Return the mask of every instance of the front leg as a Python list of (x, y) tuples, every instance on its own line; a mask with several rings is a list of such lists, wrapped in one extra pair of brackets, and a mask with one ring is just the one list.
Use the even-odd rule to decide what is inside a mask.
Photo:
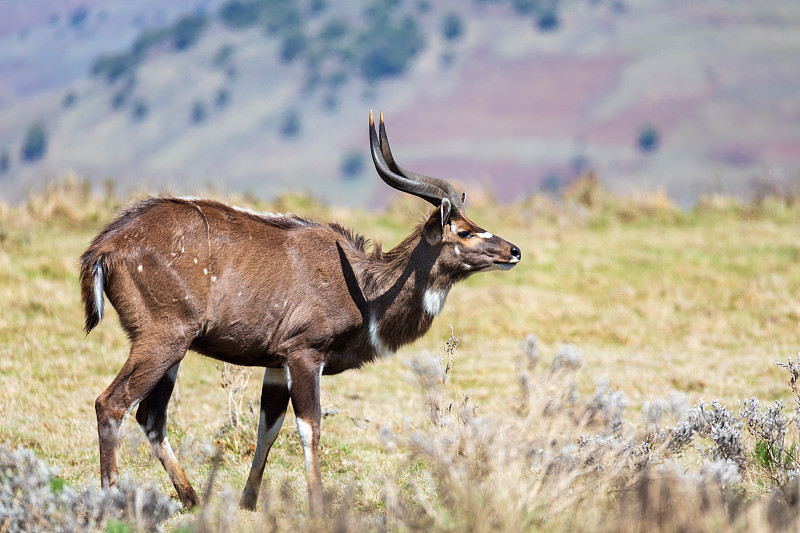
[(252, 465), (240, 502), (240, 507), (251, 510), (255, 510), (266, 461), (270, 450), (282, 426), (289, 400), (288, 377), (288, 372), (283, 369), (265, 368), (261, 397), (260, 414), (258, 428), (257, 443)]
[(289, 364), (290, 394), (296, 418), (298, 431), (303, 448), (308, 489), (310, 511), (313, 516), (323, 516), (323, 492), (318, 457), (321, 415), (320, 402), (320, 381), (322, 370), (322, 363), (317, 362), (310, 357), (301, 357), (294, 358)]

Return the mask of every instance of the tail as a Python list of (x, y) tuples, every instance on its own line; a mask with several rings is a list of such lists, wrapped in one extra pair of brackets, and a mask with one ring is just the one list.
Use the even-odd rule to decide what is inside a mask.
[(106, 272), (103, 255), (95, 255), (90, 248), (83, 256), (81, 260), (81, 272), (80, 276), (81, 290), (81, 297), (84, 305), (85, 317), (85, 331), (87, 335), (102, 319), (104, 310), (104, 291)]

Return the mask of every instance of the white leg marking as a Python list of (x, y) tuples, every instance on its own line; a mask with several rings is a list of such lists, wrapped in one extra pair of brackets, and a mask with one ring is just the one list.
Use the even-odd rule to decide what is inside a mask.
[(137, 400), (130, 406), (119, 423), (120, 426), (122, 426), (129, 415), (139, 404), (141, 400)]
[[(177, 458), (174, 453), (168, 439), (165, 435), (161, 443), (161, 447), (164, 453), (168, 459), (172, 464), (177, 464)], [(171, 477), (172, 472), (168, 472)]]
[(370, 320), (369, 329), (370, 341), (376, 354), (381, 357), (386, 357), (393, 354), (395, 352), (386, 347), (380, 338), (378, 331), (378, 324), (373, 316)]
[(486, 239), (493, 237), (493, 234), (489, 232), (485, 232), (481, 233), (477, 233), (476, 235), (479, 237)]
[(303, 447), (305, 467), (307, 475), (311, 473), (313, 461), (312, 454), (312, 447), (313, 431), (311, 425), (307, 422), (297, 417), (297, 427), (301, 442)]
[(448, 294), (448, 291), (444, 290), (439, 290), (427, 289), (423, 296), (423, 305), (425, 312), (432, 316), (438, 316), (442, 310)]
[[(288, 365), (284, 365), (285, 375), (285, 382), (288, 390), (291, 390), (291, 378), (290, 371)], [(266, 376), (265, 374), (265, 378), (266, 380)]]
[(286, 385), (289, 381), (288, 367), (284, 367), (280, 369), (270, 368), (266, 368), (263, 380), (263, 385)]
[(262, 409), (260, 416), (258, 429), (257, 446), (255, 451), (254, 464), (257, 462), (263, 465), (266, 461), (267, 455), (278, 435), (284, 421), (285, 415), (285, 410), (271, 427), (266, 428), (266, 414)]

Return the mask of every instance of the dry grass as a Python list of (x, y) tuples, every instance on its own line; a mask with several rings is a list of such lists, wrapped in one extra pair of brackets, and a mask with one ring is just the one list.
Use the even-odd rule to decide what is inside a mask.
[[(773, 488), (764, 476), (746, 472), (732, 492), (707, 489), (702, 478), (683, 479), (663, 464), (699, 473), (704, 455), (693, 448), (676, 459), (650, 458), (642, 471), (631, 470), (631, 458), (616, 448), (577, 448), (582, 436), (607, 434), (610, 421), (589, 420), (565, 406), (569, 395), (590, 406), (601, 379), (628, 400), (620, 414), (629, 439), (646, 429), (641, 410), (679, 391), (688, 405), (715, 398), (731, 408), (746, 398), (793, 401), (784, 370), (773, 364), (796, 354), (800, 346), (800, 243), (798, 206), (767, 198), (754, 207), (719, 198), (705, 200), (689, 213), (677, 209), (659, 193), (620, 200), (596, 188), (559, 201), (537, 196), (515, 206), (468, 205), (468, 215), (482, 226), (518, 244), (524, 260), (515, 271), (479, 275), (452, 290), (442, 315), (426, 337), (388, 361), (323, 381), (322, 471), (334, 518), (315, 527), (335, 528), (336, 524), (362, 529), (519, 530), (610, 529), (614, 530), (681, 529), (656, 518), (683, 508), (691, 529), (742, 528), (741, 523), (768, 530)], [(58, 470), (69, 485), (80, 488), (98, 484), (96, 431), (92, 403), (123, 363), (129, 347), (112, 311), (90, 336), (83, 338), (76, 260), (91, 238), (127, 200), (93, 193), (73, 178), (29, 199), (25, 206), (0, 205), (0, 410), (0, 441), (29, 448)], [(171, 411), (170, 438), (192, 481), (203, 492), (217, 447), (224, 451), (216, 477), (214, 510), (204, 523), (223, 530), (226, 519), (236, 530), (289, 529), (306, 520), (302, 453), (290, 419), (272, 451), (264, 488), (269, 515), (227, 510), (247, 475), (254, 437), (247, 401), (258, 399), (258, 378), (251, 379), (237, 408), (243, 423), (231, 429), (228, 396), (215, 363), (191, 353), (183, 363)], [(420, 202), (404, 198), (378, 214), (330, 208), (300, 196), (290, 196), (266, 205), (249, 198), (226, 198), (234, 203), (263, 210), (291, 211), (323, 220), (335, 219), (387, 245), (396, 243), (425, 212)], [(431, 383), (418, 392), (412, 361), (424, 353), (439, 353), (453, 323), (463, 343), (441, 396), (460, 405), (467, 390), (478, 417), (459, 418), (457, 406), (447, 427), (429, 420)], [(129, 421), (120, 457), (120, 469), (169, 493), (174, 492), (135, 424)], [(565, 353), (560, 345), (580, 346), (583, 364), (555, 380), (546, 363), (531, 371), (519, 342), (535, 332), (541, 354)], [(587, 466), (550, 475), (566, 449), (575, 458), (595, 457), (605, 466), (599, 479)], [(735, 494), (755, 503), (730, 517)], [(520, 376), (537, 385), (529, 398), (521, 397)], [(179, 514), (168, 527), (195, 519)], [(648, 494), (670, 494), (642, 500), (643, 486)], [(524, 450), (542, 450), (542, 455), (525, 456)]]

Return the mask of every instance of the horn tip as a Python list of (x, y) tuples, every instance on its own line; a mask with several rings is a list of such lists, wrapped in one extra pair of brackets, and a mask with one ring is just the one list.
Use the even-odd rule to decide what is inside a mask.
[(374, 125), (373, 111), (371, 110), (370, 109), (369, 118), (369, 122), (371, 127), (375, 126)]
[(382, 109), (380, 112), (380, 119), (379, 119), (381, 124), (385, 123), (384, 122), (384, 115)]

